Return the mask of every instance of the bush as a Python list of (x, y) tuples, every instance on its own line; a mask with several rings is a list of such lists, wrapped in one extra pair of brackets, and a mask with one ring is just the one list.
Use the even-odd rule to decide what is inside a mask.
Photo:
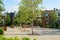
[(50, 26), (50, 28), (56, 28), (56, 24), (55, 23), (51, 23)]
[[(4, 35), (0, 35), (0, 40), (30, 40), (30, 38), (28, 37), (24, 37), (20, 39), (21, 38), (17, 36), (15, 37), (5, 37)], [(33, 40), (37, 40), (35, 37)]]
[(60, 29), (60, 26), (57, 27)]
[(0, 40), (20, 40), (17, 36), (15, 37), (6, 37), (2, 35), (0, 35)]
[(46, 25), (46, 28), (50, 28), (50, 26), (48, 25)]
[(29, 40), (31, 39), (27, 37), (23, 37), (25, 38), (22, 38), (22, 40)]
[(3, 35), (4, 33), (4, 32), (1, 28), (0, 30), (0, 35)]
[(35, 37), (33, 40), (37, 40)]

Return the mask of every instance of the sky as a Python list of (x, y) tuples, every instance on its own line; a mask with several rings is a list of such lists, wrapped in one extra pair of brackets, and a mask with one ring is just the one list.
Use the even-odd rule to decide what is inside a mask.
[[(17, 11), (18, 11), (18, 9), (19, 5), (18, 5), (21, 0), (3, 0), (3, 1), (6, 11), (10, 12)], [(60, 0), (43, 0), (43, 4), (41, 5), (45, 8), (43, 9), (49, 9), (50, 10), (54, 8), (60, 9), (60, 5), (58, 4), (60, 4)]]

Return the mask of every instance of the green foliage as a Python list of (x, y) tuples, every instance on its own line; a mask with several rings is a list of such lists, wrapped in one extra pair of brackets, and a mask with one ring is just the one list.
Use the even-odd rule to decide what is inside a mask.
[(34, 40), (37, 40), (35, 37)]
[(17, 35), (15, 38), (15, 40), (20, 40)]
[(57, 27), (60, 29), (60, 26)]
[(2, 0), (0, 0), (0, 12), (6, 10), (4, 9), (4, 5), (2, 1)]
[(0, 30), (0, 35), (3, 35), (4, 33), (4, 32), (1, 28)]
[[(19, 36), (13, 37), (5, 37), (4, 35), (0, 35), (0, 40), (30, 40), (30, 38), (28, 37), (24, 37), (20, 39), (20, 38), (17, 37)], [(35, 40), (37, 39), (32, 39)]]
[(50, 28), (56, 28), (56, 24), (58, 20), (58, 16), (56, 12), (54, 11), (52, 11), (50, 15), (51, 15), (50, 18)]
[(50, 25), (46, 25), (46, 28), (50, 28)]
[(0, 13), (0, 23), (2, 23), (2, 15)]
[(16, 19), (14, 22), (15, 27), (16, 26), (20, 26), (20, 24)]
[(54, 11), (52, 11), (50, 15), (51, 15), (50, 18), (51, 16), (50, 21), (51, 22), (53, 22), (54, 23), (58, 21), (58, 16), (56, 12)]
[(50, 28), (56, 28), (56, 23), (51, 22), (53, 23), (50, 24)]
[(23, 37), (25, 38), (22, 38), (22, 40), (29, 40), (31, 39), (27, 37)]
[(38, 5), (42, 4), (42, 0), (21, 0), (21, 6), (20, 4), (18, 14), (16, 20), (20, 23), (32, 23), (33, 21), (32, 20), (36, 17), (39, 12), (38, 13), (38, 8), (40, 10), (38, 6)]
[(5, 37), (4, 35), (0, 35), (0, 40), (20, 40), (17, 36), (15, 37)]
[[(30, 38), (28, 37), (24, 37), (20, 39), (18, 36), (14, 37), (5, 37), (4, 35), (0, 35), (0, 40), (30, 40)], [(34, 39), (32, 40), (36, 40), (38, 39)]]
[(10, 25), (10, 19), (11, 21), (9, 13), (7, 12), (5, 19), (5, 21), (6, 25)]

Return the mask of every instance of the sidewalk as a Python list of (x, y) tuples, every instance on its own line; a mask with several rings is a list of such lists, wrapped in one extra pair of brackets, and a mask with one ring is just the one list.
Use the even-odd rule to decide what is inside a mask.
[[(4, 31), (4, 34), (7, 35), (23, 35), (32, 34), (32, 28), (24, 28), (20, 29), (20, 27), (15, 27), (13, 28), (7, 27), (7, 31)], [(58, 29), (53, 29), (41, 28), (33, 28), (33, 30), (34, 34), (43, 35), (60, 35), (60, 30)]]
[(60, 40), (60, 30), (56, 29), (58, 30), (52, 29), (40, 28), (36, 28), (38, 29), (34, 28), (34, 33), (38, 33), (40, 35), (28, 35), (26, 34), (31, 34), (31, 30), (32, 32), (31, 28), (25, 28), (25, 32), (23, 27), (21, 30), (20, 27), (11, 28), (9, 27), (8, 26), (7, 31), (4, 31), (5, 36), (7, 37), (11, 37), (14, 36), (12, 37), (18, 36), (20, 38), (27, 36), (31, 39), (29, 40), (33, 40), (35, 38), (38, 40)]

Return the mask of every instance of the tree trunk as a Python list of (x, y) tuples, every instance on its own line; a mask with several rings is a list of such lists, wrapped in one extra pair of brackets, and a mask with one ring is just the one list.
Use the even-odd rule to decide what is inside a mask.
[(4, 29), (4, 31), (7, 31), (7, 26), (5, 24)]
[(11, 22), (11, 28), (14, 28), (14, 18), (12, 18), (11, 20), (12, 24)]

